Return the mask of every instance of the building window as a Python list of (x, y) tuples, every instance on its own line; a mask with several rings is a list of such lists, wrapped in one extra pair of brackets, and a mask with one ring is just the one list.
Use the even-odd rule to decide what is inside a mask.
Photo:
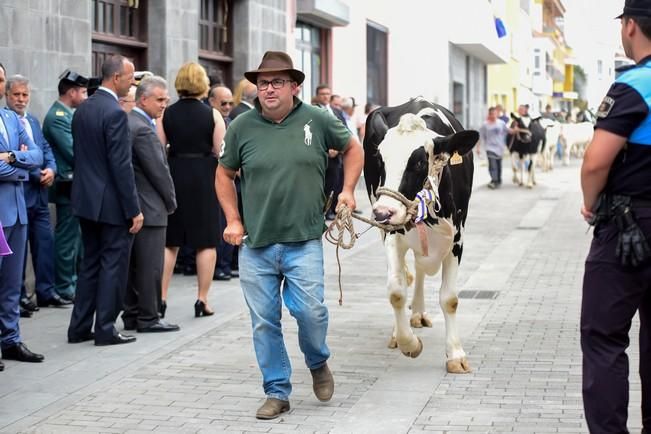
[(465, 124), (464, 109), (464, 84), (457, 82), (453, 82), (453, 98), (452, 111), (455, 116), (460, 123)]
[(305, 101), (310, 101), (311, 97), (316, 94), (316, 88), (319, 84), (328, 82), (327, 71), (327, 42), (329, 39), (329, 30), (321, 28), (305, 23), (298, 21), (295, 27), (295, 54), (296, 68), (304, 72), (306, 77), (301, 89), (299, 97)]
[(199, 62), (205, 67), (212, 84), (225, 84), (232, 87), (232, 66), (233, 62), (231, 36), (231, 12), (232, 0), (200, 0), (199, 27)]
[(383, 106), (387, 106), (388, 70), (388, 43), (387, 29), (373, 23), (367, 23), (367, 102)]
[(101, 74), (101, 65), (108, 56), (115, 54), (123, 55), (133, 62), (137, 70), (147, 69), (146, 59), (147, 49), (147, 0), (136, 2), (125, 0), (92, 0), (92, 18), (93, 22), (92, 45), (92, 64), (94, 77)]

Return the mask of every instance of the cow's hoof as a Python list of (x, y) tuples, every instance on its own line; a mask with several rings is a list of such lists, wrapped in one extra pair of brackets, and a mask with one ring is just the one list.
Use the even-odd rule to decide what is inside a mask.
[(531, 189), (533, 188), (533, 184), (527, 184), (526, 187), (527, 189)]
[(472, 372), (470, 365), (465, 357), (460, 359), (448, 360), (447, 363), (447, 372), (457, 374), (464, 374)]
[(432, 321), (429, 316), (425, 311), (421, 313), (416, 313), (412, 315), (410, 319), (410, 323), (413, 328), (432, 327), (433, 325)]
[(398, 346), (396, 337), (392, 336), (389, 341), (387, 347), (390, 349), (396, 349)]
[(423, 349), (423, 345), (422, 340), (418, 337), (415, 338), (418, 340), (418, 345), (415, 351), (402, 351), (402, 354), (408, 357), (415, 358), (417, 358), (421, 353)]

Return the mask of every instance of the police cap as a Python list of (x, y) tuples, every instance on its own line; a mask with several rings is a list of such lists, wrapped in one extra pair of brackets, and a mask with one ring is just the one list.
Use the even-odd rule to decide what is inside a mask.
[(148, 71), (138, 71), (134, 72), (134, 80), (137, 86), (138, 85), (139, 85), (141, 81), (145, 78), (150, 77), (155, 75), (152, 72)]
[(81, 75), (76, 72), (69, 69), (66, 69), (59, 77), (60, 80), (65, 80), (70, 83), (77, 86), (82, 87), (88, 87), (89, 80), (85, 77)]
[(90, 77), (88, 80), (88, 92), (87, 90), (88, 96), (91, 96), (100, 86), (102, 81), (101, 77)]
[(621, 18), (624, 16), (638, 16), (651, 17), (651, 0), (626, 0), (624, 8), (623, 13), (615, 18)]

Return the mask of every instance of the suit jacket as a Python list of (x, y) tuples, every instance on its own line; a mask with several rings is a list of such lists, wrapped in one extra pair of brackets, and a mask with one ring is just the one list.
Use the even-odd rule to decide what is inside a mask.
[[(335, 117), (338, 119), (347, 127), (347, 125), (346, 120), (342, 111), (334, 107), (330, 106), (330, 108)], [(319, 104), (319, 107), (329, 111), (327, 106)]]
[(140, 206), (143, 213), (145, 226), (167, 226), (168, 215), (174, 212), (177, 206), (174, 186), (166, 159), (164, 148), (148, 119), (138, 112), (134, 110), (128, 114), (128, 120), (133, 149), (133, 165)]
[[(0, 152), (13, 151), (16, 156), (16, 163), (10, 164), (0, 161), (0, 221), (5, 227), (28, 223), (24, 195), (23, 182), (28, 181), (30, 169), (39, 167), (43, 162), (43, 154), (30, 137), (15, 113), (8, 110), (0, 110), (0, 120), (3, 124), (7, 134), (8, 141), (0, 133)], [(27, 145), (28, 150), (20, 151), (21, 144)]]
[(43, 134), (46, 141), (50, 144), (56, 163), (58, 171), (56, 179), (71, 181), (74, 167), (73, 154), (73, 141), (71, 125), (73, 116), (73, 110), (61, 102), (57, 100), (53, 104), (46, 115), (43, 122)]
[(230, 119), (233, 120), (239, 115), (251, 109), (252, 107), (243, 102), (240, 102), (237, 106), (233, 108), (229, 115)]
[(74, 112), (72, 125), (74, 165), (75, 169), (71, 197), (73, 212), (78, 217), (101, 223), (116, 225), (131, 225), (130, 220), (140, 213), (132, 163), (131, 143), (128, 125), (127, 115), (119, 105), (117, 99), (112, 95), (100, 88)]
[(25, 116), (28, 121), (32, 131), (33, 139), (36, 145), (43, 152), (43, 162), (40, 167), (34, 168), (29, 172), (29, 181), (24, 183), (25, 199), (27, 208), (31, 208), (35, 206), (47, 206), (48, 200), (48, 187), (42, 186), (40, 182), (41, 178), (41, 170), (47, 169), (51, 169), (56, 176), (57, 170), (56, 162), (51, 148), (44, 136), (42, 132), (40, 124), (36, 118), (28, 112)]

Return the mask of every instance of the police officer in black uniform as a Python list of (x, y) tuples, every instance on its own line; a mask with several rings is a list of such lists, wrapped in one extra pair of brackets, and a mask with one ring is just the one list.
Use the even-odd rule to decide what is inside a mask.
[(642, 385), (642, 433), (651, 434), (651, 247), (651, 97), (651, 0), (626, 0), (621, 20), (621, 36), (626, 55), (637, 63), (620, 74), (599, 107), (593, 140), (586, 151), (581, 171), (581, 181), (584, 201), (581, 213), (588, 222), (595, 225), (594, 236), (585, 266), (581, 320), (581, 342), (583, 353), (583, 396), (585, 416), (591, 433), (628, 433), (627, 426), (629, 395), (629, 362), (625, 351), (629, 344), (629, 332), (634, 314), (639, 311), (640, 325), (639, 343), (640, 353), (639, 373)]

